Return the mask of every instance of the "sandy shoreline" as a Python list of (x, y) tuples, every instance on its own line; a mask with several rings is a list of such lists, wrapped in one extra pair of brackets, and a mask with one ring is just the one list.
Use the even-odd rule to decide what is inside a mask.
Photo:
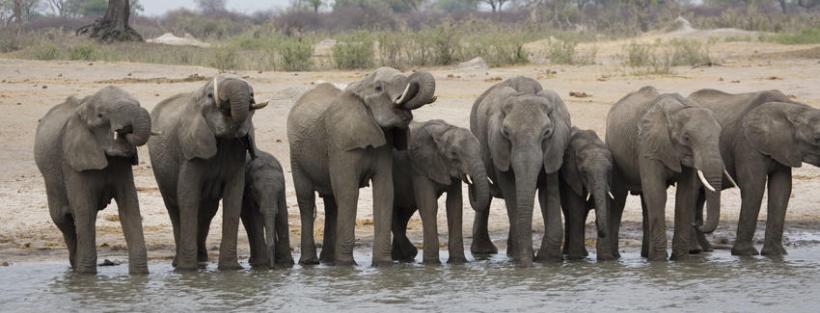
[[(0, 219), (0, 263), (64, 259), (66, 254), (61, 235), (49, 218), (42, 179), (33, 161), (32, 150), (37, 120), (50, 108), (71, 95), (87, 95), (109, 84), (114, 84), (133, 94), (149, 111), (158, 102), (177, 93), (190, 91), (205, 83), (191, 75), (212, 76), (217, 71), (210, 68), (146, 64), (17, 60), (0, 58), (0, 107), (7, 113), (0, 116)], [(574, 66), (533, 65), (476, 71), (460, 71), (454, 68), (430, 68), (437, 80), (438, 102), (416, 111), (416, 120), (439, 118), (467, 128), (470, 107), (477, 96), (499, 80), (520, 74), (537, 78), (545, 88), (555, 90), (567, 103), (575, 126), (592, 129), (604, 136), (604, 121), (610, 105), (627, 93), (646, 85), (653, 85), (663, 92), (677, 92), (685, 95), (702, 88), (718, 88), (732, 93), (776, 88), (802, 102), (820, 108), (820, 64), (816, 58), (802, 58), (799, 52), (816, 46), (785, 46), (760, 43), (719, 43), (713, 48), (722, 66), (694, 68), (678, 67), (675, 75), (659, 77), (629, 75), (621, 66), (604, 61), (608, 65)], [(276, 99), (273, 105), (257, 113), (254, 118), (259, 147), (275, 155), (289, 172), (288, 142), (285, 133), (285, 121), (294, 97), (318, 80), (347, 84), (365, 75), (367, 71), (299, 73), (269, 72), (238, 72), (252, 83), (259, 99)], [(134, 168), (150, 259), (171, 257), (173, 246), (170, 224), (150, 168), (146, 147), (140, 149), (140, 164)], [(820, 169), (807, 165), (794, 171), (794, 187), (787, 218), (786, 241), (797, 243), (814, 240), (799, 235), (820, 230), (820, 194), (814, 191), (820, 187)], [(126, 250), (113, 205), (98, 214), (97, 235), (100, 259), (106, 256), (124, 257)], [(732, 241), (739, 208), (739, 190), (724, 192), (721, 226), (715, 237), (720, 241)], [(371, 189), (364, 189), (361, 194), (358, 215), (357, 238), (360, 245), (368, 245), (372, 238)], [(635, 244), (640, 234), (640, 210), (635, 197), (630, 197), (624, 217), (626, 225), (624, 244)], [(492, 207), (491, 232), (500, 249), (506, 239), (507, 219), (502, 201), (495, 200)], [(298, 252), (299, 225), (298, 212), (289, 173), (287, 172), (291, 238), (293, 249)], [(471, 208), (465, 207), (464, 241), (469, 245), (473, 215)], [(218, 246), (221, 221), (217, 216), (208, 243), (209, 248)], [(421, 244), (421, 223), (414, 216), (409, 233), (414, 242)], [(240, 256), (248, 256), (244, 230), (240, 230)], [(540, 242), (540, 234), (543, 230), (540, 213), (536, 213), (536, 242)], [(580, 91), (592, 95), (586, 98), (569, 97), (570, 91)], [(440, 229), (446, 229), (445, 213), (440, 209)], [(673, 200), (667, 203), (667, 220), (671, 222)], [(323, 212), (319, 209), (317, 225), (322, 225)], [(756, 234), (761, 238), (763, 227), (761, 223)], [(446, 233), (442, 233), (442, 244), (446, 244)], [(602, 50), (604, 59), (613, 57)], [(765, 209), (761, 209), (761, 219), (765, 219)], [(316, 229), (318, 241), (322, 231)]]

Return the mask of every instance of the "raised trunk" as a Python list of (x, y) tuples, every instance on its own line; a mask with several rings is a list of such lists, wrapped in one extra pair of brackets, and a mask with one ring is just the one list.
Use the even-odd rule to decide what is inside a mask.
[(227, 79), (221, 83), (225, 91), (224, 95), (227, 95), (230, 105), (230, 111), (233, 122), (239, 123), (243, 122), (247, 117), (250, 109), (250, 97), (248, 88), (245, 82), (235, 79)]
[(468, 193), (470, 204), (474, 210), (489, 210), (489, 204), (490, 195), (489, 186), (489, 182), (485, 167), (480, 160), (476, 158), (469, 163), (467, 174), (471, 176), (472, 184), (468, 186)]
[(132, 105), (130, 105), (126, 108), (123, 109), (126, 115), (131, 119), (130, 124), (132, 128), (132, 132), (126, 135), (126, 140), (131, 144), (135, 146), (142, 146), (147, 142), (151, 134), (151, 119), (149, 113), (144, 109), (140, 107)]
[(419, 71), (410, 75), (408, 80), (409, 88), (407, 92), (406, 98), (402, 98), (401, 104), (404, 109), (411, 110), (416, 109), (426, 104), (432, 103), (435, 99), (435, 78), (428, 72)]
[(130, 0), (109, 0), (106, 13), (102, 18), (98, 19), (93, 23), (79, 28), (76, 32), (77, 35), (85, 35), (103, 42), (124, 41), (143, 41), (142, 36), (129, 26), (130, 10)]

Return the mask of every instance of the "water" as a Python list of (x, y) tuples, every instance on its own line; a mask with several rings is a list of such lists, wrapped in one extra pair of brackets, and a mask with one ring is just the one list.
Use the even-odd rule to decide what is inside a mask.
[(150, 264), (151, 275), (130, 277), (127, 273), (127, 266), (101, 267), (97, 276), (75, 275), (61, 262), (15, 264), (0, 269), (0, 312), (49, 312), (54, 310), (123, 312), (144, 311), (185, 311), (374, 312), (534, 312), (555, 311), (614, 312), (621, 311), (746, 312), (817, 312), (820, 302), (820, 244), (790, 249), (791, 254), (779, 260), (761, 257), (741, 258), (730, 256), (727, 251), (719, 251), (684, 262), (652, 263), (643, 261), (636, 251), (627, 251), (619, 262), (578, 261), (518, 268), (502, 255), (462, 265), (425, 266), (418, 264), (402, 264), (385, 268), (368, 267), (369, 256), (357, 250), (358, 267), (298, 266), (290, 269), (219, 272), (214, 264), (199, 272), (179, 273), (173, 271), (167, 261), (157, 261)]

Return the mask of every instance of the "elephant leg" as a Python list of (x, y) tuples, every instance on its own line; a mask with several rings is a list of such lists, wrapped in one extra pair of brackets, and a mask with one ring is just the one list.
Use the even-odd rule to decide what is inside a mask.
[(177, 195), (179, 202), (179, 239), (177, 249), (176, 270), (194, 270), (198, 269), (197, 260), (198, 223), (200, 206), (202, 204), (201, 193), (202, 186), (200, 169), (192, 164), (188, 163), (182, 165), (177, 187)]
[(175, 245), (175, 252), (174, 257), (172, 261), (172, 266), (175, 267), (177, 266), (180, 256), (180, 248), (181, 244), (180, 239), (180, 231), (181, 227), (180, 220), (180, 209), (178, 205), (174, 202), (169, 199), (168, 200), (164, 194), (163, 198), (167, 212), (171, 221), (172, 229)]
[(95, 186), (90, 182), (75, 176), (75, 173), (71, 173), (71, 177), (67, 177), (66, 186), (67, 194), (72, 207), (72, 213), (76, 230), (76, 257), (74, 271), (81, 273), (85, 273), (92, 274), (96, 273), (96, 262), (97, 258), (96, 245), (96, 234), (95, 225), (98, 207), (101, 202), (99, 198), (101, 193), (96, 190)]
[(731, 255), (746, 256), (758, 255), (758, 251), (754, 248), (753, 239), (757, 224), (757, 220), (766, 184), (766, 175), (759, 173), (759, 169), (765, 168), (765, 164), (760, 164), (763, 162), (754, 162), (758, 164), (737, 163), (738, 183), (741, 189), (741, 207), (740, 216), (738, 222), (736, 239), (731, 251)]
[(538, 180), (542, 180), (538, 189), (538, 198), (542, 213), (545, 229), (537, 259), (540, 261), (559, 261), (563, 260), (563, 256), (561, 252), (561, 244), (563, 240), (564, 231), (562, 223), (559, 184), (557, 172), (543, 176)]
[[(200, 210), (197, 219), (197, 263), (204, 263), (208, 262), (208, 252), (206, 242), (210, 229), (210, 225), (218, 210), (219, 200), (208, 200), (202, 199), (200, 202)], [(253, 248), (251, 251), (253, 256)], [(249, 235), (249, 241), (250, 239), (250, 233)]]
[(416, 210), (414, 209), (396, 208), (394, 213), (393, 222), (393, 241), (391, 255), (394, 260), (406, 262), (412, 262), (415, 258), (417, 256), (418, 250), (410, 241), (406, 234), (408, 222)]
[(516, 211), (517, 207), (516, 196), (516, 188), (514, 179), (510, 174), (504, 173), (498, 173), (501, 175), (497, 175), (497, 182), (502, 192), (506, 207), (509, 224), (509, 229), (507, 243), (507, 253), (508, 257), (515, 258), (515, 245), (514, 241), (516, 228), (515, 227), (517, 219)]
[(779, 169), (770, 174), (768, 180), (768, 193), (767, 216), (763, 250), (761, 250), (761, 254), (767, 256), (781, 256), (787, 254), (783, 246), (783, 233), (786, 213), (792, 188), (792, 169), (778, 164)]
[(447, 212), (448, 234), (448, 249), (449, 257), (447, 262), (453, 264), (459, 264), (467, 262), (464, 252), (463, 236), (462, 232), (463, 202), (461, 183), (451, 185), (447, 192), (446, 206)]
[(286, 199), (286, 194), (284, 190), (281, 190), (278, 200), (278, 206), (275, 229), (276, 227), (276, 243), (274, 261), (275, 259), (275, 264), (279, 265), (292, 266), (294, 262), (291, 252), (289, 227), (288, 220), (288, 213)]
[(666, 190), (667, 186), (665, 174), (666, 168), (659, 162), (652, 160), (643, 160), (640, 165), (642, 194), (646, 205), (646, 218), (644, 223), (647, 224), (648, 236), (648, 245), (647, 258), (651, 261), (662, 261), (668, 258), (667, 248), (665, 214), (665, 206), (667, 198)]
[[(258, 208), (245, 202), (240, 215), (240, 219), (246, 232), (249, 244), (250, 251), (249, 264), (253, 267), (267, 266), (269, 261), (266, 251), (267, 252), (265, 236), (266, 232), (263, 223), (264, 218)], [(200, 243), (204, 244), (204, 239)]]
[(65, 201), (60, 201), (50, 194), (48, 194), (48, 200), (49, 210), (52, 220), (61, 232), (69, 254), (69, 261), (72, 268), (76, 268), (77, 235), (74, 219), (71, 214), (65, 213), (70, 211)]
[(117, 192), (115, 197), (119, 210), (119, 215), (121, 224), (129, 253), (129, 274), (148, 274), (147, 257), (147, 252), (144, 237), (137, 192), (133, 182), (133, 177), (129, 177), (128, 182), (121, 186)]
[(648, 215), (648, 211), (646, 201), (642, 194), (640, 197), (641, 202), (642, 218), (642, 230), (641, 253), (641, 257), (647, 258), (649, 254), (649, 244), (650, 238), (649, 240), (650, 233), (648, 219), (649, 219)]
[[(690, 248), (690, 253), (695, 254), (702, 252), (712, 252), (714, 249), (708, 240), (705, 234), (694, 227), (691, 227), (692, 231), (692, 236), (697, 240), (693, 240), (692, 244)], [(705, 202), (705, 191), (701, 188), (699, 191), (697, 201), (695, 205), (695, 216), (694, 220), (696, 224), (703, 224), (703, 210)]]
[(693, 213), (700, 187), (696, 182), (694, 171), (690, 168), (683, 168), (676, 189), (675, 203), (674, 224), (671, 259), (678, 260), (686, 260), (689, 256), (690, 248), (693, 243), (691, 235), (692, 221), (695, 219)]
[(423, 228), (423, 263), (428, 264), (440, 264), (439, 253), (439, 244), (436, 218), (438, 207), (435, 190), (433, 184), (429, 179), (423, 178), (418, 179), (414, 177), (413, 186), (415, 193), (415, 200), (419, 208), (419, 212), (422, 220)]
[(320, 254), (320, 262), (325, 263), (333, 263), (333, 260), (335, 253), (334, 249), (335, 245), (337, 227), (336, 227), (338, 211), (336, 205), (336, 201), (333, 196), (324, 196), (323, 199), (325, 210), (324, 231), (323, 233), (322, 250)]
[(300, 170), (298, 166), (293, 166), (292, 173), (294, 186), (297, 198), (297, 203), (300, 211), (301, 229), (301, 237), (300, 242), (301, 252), (299, 264), (308, 265), (319, 263), (316, 253), (316, 247), (314, 239), (314, 223), (316, 214), (315, 207), (315, 192), (314, 187), (305, 174)]
[(610, 218), (608, 226), (610, 233), (604, 238), (599, 238), (596, 244), (597, 256), (597, 260), (610, 260), (620, 258), (619, 247), (619, 233), (621, 221), (626, 199), (628, 192), (625, 187), (624, 183), (618, 180), (618, 176), (614, 174), (614, 183), (612, 186), (612, 191), (614, 198), (609, 200), (610, 208)]
[(570, 259), (582, 259), (588, 255), (585, 245), (585, 224), (588, 211), (583, 197), (576, 194), (568, 188), (561, 188), (562, 193), (561, 196), (562, 208), (565, 219), (565, 236), (563, 253)]
[(471, 252), (474, 254), (496, 254), (498, 251), (497, 247), (493, 244), (488, 232), (489, 209), (492, 198), (491, 196), (488, 202), (488, 207), (484, 210), (477, 210), (474, 217), (472, 242), (471, 245)]
[(391, 253), (391, 228), (393, 212), (394, 196), (393, 173), (392, 174), (393, 162), (392, 148), (388, 147), (383, 147), (377, 152), (377, 157), (375, 166), (376, 172), (372, 178), (373, 186), (373, 207), (374, 225), (373, 266), (392, 264)]
[(244, 193), (245, 171), (242, 169), (237, 169), (226, 183), (223, 190), (223, 218), (222, 237), (220, 242), (218, 268), (221, 270), (227, 270), (242, 269), (238, 262), (237, 245), (238, 230), (242, 204), (242, 200)]
[[(359, 173), (358, 173), (360, 157), (355, 157), (347, 158), (339, 158), (345, 160), (338, 160), (340, 164), (331, 164), (330, 169), (331, 183), (337, 207), (336, 237), (334, 249), (334, 263), (338, 265), (356, 265), (353, 255), (353, 251), (355, 243), (355, 229), (358, 197), (359, 195)], [(376, 214), (376, 209), (374, 203), (374, 218)]]

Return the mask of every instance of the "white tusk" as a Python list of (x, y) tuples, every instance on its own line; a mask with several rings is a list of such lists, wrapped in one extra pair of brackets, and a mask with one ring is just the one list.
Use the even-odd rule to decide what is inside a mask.
[(728, 172), (724, 167), (724, 173), (728, 179), (731, 184), (735, 187), (739, 189), (739, 187), (732, 177), (731, 177)]
[(256, 110), (261, 109), (265, 107), (269, 104), (269, 101), (267, 101), (260, 103), (256, 103), (251, 106), (251, 110)]
[(705, 177), (702, 171), (698, 169), (697, 173), (700, 180), (704, 186), (704, 187), (713, 192), (715, 192), (716, 191), (714, 187), (709, 184), (705, 178)]
[(408, 93), (410, 88), (410, 83), (408, 83), (406, 87), (401, 96), (394, 101), (397, 104), (401, 104), (404, 100)]
[(468, 184), (472, 185), (473, 183), (473, 182), (468, 174), (467, 176), (466, 174), (466, 180)]
[(119, 132), (115, 131), (113, 133), (113, 138), (114, 140), (118, 140), (118, 133)]
[(488, 176), (488, 179), (490, 183), (490, 184), (495, 185), (494, 181), (490, 178)]
[(213, 84), (213, 98), (215, 102), (215, 104), (219, 105), (218, 88), (218, 77), (214, 77)]
[(163, 132), (162, 131), (158, 131), (152, 130), (151, 133), (152, 136), (159, 136), (163, 134)]
[(615, 199), (614, 195), (610, 192), (612, 191), (608, 191), (608, 196), (613, 200)]
[(589, 201), (591, 197), (591, 193), (588, 193), (586, 199), (586, 201)]

